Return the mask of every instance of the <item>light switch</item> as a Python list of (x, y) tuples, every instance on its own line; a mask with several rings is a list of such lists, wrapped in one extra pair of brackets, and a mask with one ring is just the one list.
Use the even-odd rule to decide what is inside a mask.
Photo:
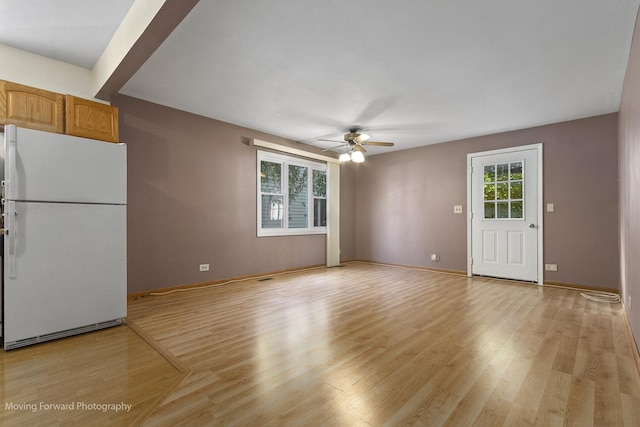
[(547, 212), (554, 212), (554, 204), (552, 203), (547, 203)]
[(462, 213), (463, 211), (463, 206), (461, 205), (454, 205), (454, 213)]

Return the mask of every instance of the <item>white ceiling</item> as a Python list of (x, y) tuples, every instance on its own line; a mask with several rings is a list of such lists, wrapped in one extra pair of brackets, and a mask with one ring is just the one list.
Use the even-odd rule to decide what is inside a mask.
[[(640, 0), (455, 0), (342, 0), (201, 0), (184, 20), (119, 91), (124, 94), (326, 148), (336, 144), (317, 142), (318, 138), (338, 139), (350, 126), (360, 126), (376, 140), (393, 141), (401, 149), (603, 114), (618, 111), (633, 29)], [(0, 42), (90, 68), (134, 0), (4, 1), (0, 10)], [(389, 148), (370, 147), (369, 154), (388, 152)]]
[(0, 43), (16, 48), (86, 68), (92, 68), (135, 0), (1, 0), (0, 5)]

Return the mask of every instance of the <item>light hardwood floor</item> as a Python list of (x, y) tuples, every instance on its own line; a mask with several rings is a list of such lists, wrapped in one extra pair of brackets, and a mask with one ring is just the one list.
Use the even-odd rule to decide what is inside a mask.
[[(410, 425), (428, 426), (511, 425), (640, 426), (640, 377), (622, 306), (586, 300), (580, 292), (362, 263), (347, 263), (344, 267), (276, 275), (265, 281), (251, 280), (205, 289), (143, 298), (129, 303), (129, 325), (0, 354), (2, 373), (1, 391), (4, 402), (125, 402), (133, 405), (131, 412), (41, 411), (2, 410), (0, 424), (49, 425), (53, 415), (60, 425), (154, 425), (357, 426)], [(115, 386), (114, 377), (122, 379), (124, 384)]]
[[(140, 424), (186, 376), (126, 325), (4, 352), (0, 349), (0, 426), (40, 426), (73, 425), (92, 426), (133, 425)], [(112, 409), (103, 405), (130, 404), (130, 408)]]

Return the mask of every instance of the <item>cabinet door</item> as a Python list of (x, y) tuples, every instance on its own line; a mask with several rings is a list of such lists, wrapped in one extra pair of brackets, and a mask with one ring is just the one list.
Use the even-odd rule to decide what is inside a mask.
[(59, 133), (64, 133), (64, 95), (7, 81), (0, 80), (0, 125), (13, 124), (18, 126), (38, 130)]
[(118, 108), (109, 105), (68, 95), (66, 95), (66, 134), (111, 142), (119, 142), (118, 129)]

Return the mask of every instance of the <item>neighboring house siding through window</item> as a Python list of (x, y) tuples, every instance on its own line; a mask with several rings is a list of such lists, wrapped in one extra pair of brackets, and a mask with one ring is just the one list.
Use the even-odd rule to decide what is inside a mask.
[(257, 232), (258, 236), (267, 236), (297, 234), (315, 234), (326, 233), (327, 183), (327, 169), (326, 164), (268, 152), (258, 151), (257, 183), (258, 205)]

